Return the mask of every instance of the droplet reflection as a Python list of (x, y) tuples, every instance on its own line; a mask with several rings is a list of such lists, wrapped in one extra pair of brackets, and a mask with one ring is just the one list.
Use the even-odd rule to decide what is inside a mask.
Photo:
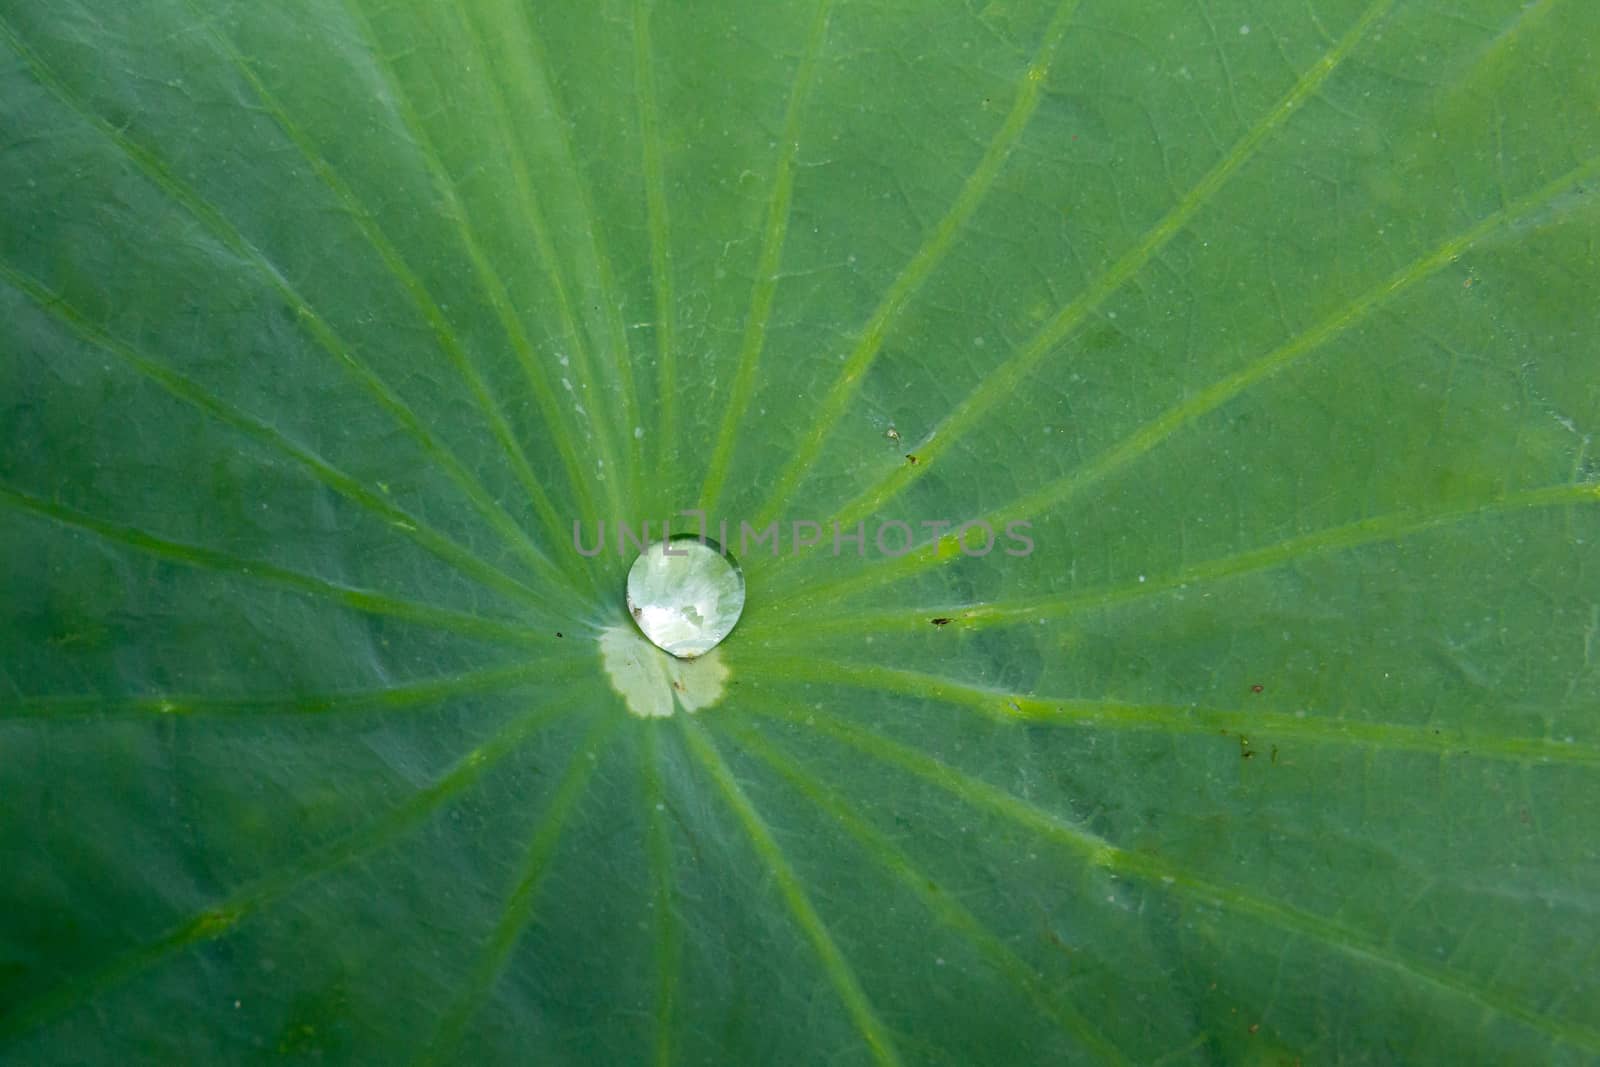
[(688, 659), (705, 654), (728, 637), (742, 613), (745, 600), (744, 578), (738, 564), (714, 542), (683, 534), (668, 541), (651, 544), (634, 562), (627, 577), (627, 607), (639, 630), (655, 645), (673, 656)]

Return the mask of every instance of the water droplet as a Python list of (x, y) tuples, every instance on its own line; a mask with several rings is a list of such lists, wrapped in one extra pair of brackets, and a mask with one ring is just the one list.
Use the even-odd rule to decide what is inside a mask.
[(627, 607), (642, 633), (656, 646), (677, 658), (694, 658), (708, 652), (726, 638), (741, 616), (745, 599), (744, 577), (736, 562), (713, 541), (683, 534), (668, 541), (652, 544), (634, 561), (627, 578)]

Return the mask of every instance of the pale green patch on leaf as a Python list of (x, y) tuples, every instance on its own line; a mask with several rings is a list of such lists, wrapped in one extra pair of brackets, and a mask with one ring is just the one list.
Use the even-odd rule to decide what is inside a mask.
[(614, 626), (603, 631), (598, 639), (604, 669), (613, 689), (622, 697), (629, 711), (643, 718), (664, 718), (673, 714), (676, 707), (691, 713), (713, 705), (722, 697), (730, 671), (716, 650), (690, 660), (670, 655), (646, 640), (631, 626)]

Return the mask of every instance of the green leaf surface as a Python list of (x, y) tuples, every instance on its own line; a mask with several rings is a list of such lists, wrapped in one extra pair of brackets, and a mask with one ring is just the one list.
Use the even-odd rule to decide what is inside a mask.
[[(1600, 6), (1577, 0), (1081, 0), (534, 3), (530, 0), (0, 0), (0, 1059), (8, 1063), (1597, 1063), (1600, 1053), (1600, 463)], [(684, 667), (632, 639), (614, 527), (697, 508), (727, 522), (748, 590), (741, 623), (707, 660)], [(980, 557), (925, 524), (984, 520), (998, 543)], [(573, 543), (605, 519), (612, 544), (592, 558)], [(823, 543), (795, 553), (792, 523), (819, 523)], [(778, 521), (782, 553), (738, 536)]]

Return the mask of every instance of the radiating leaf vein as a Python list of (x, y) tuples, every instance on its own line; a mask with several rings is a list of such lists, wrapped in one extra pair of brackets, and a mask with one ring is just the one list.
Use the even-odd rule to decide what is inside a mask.
[[(84, 314), (32, 278), (0, 262), (0, 277), (38, 304), (81, 339), (114, 356), (171, 395), (272, 450), (291, 459), (321, 483), (385, 522), (390, 529), (398, 530), (437, 557), (493, 590), (550, 610), (550, 598), (486, 562), (412, 514), (396, 506), (307, 449), (293, 443), (275, 428), (231, 405), (184, 376), (92, 325)], [(512, 519), (493, 503), (490, 518), (515, 545), (526, 545), (536, 561), (545, 562)], [(570, 598), (565, 584), (545, 587), (551, 593)]]
[(52, 92), (62, 104), (114, 143), (150, 182), (177, 202), (228, 248), (255, 266), (296, 313), (299, 322), (325, 351), (359, 383), (467, 497), (481, 514), (500, 529), (503, 510), (496, 500), (393, 390), (361, 360), (267, 257), (218, 211), (172, 173), (157, 155), (91, 109), (25, 43), (7, 20), (0, 16), (0, 36), (26, 64), (38, 82)]
[[(312, 139), (295, 121), (234, 44), (221, 30), (213, 28), (209, 35), (216, 48), (254, 91), (262, 106), (301, 153), (312, 170), (336, 198), (432, 330), (439, 345), (466, 385), (542, 520), (552, 546), (564, 543), (565, 529), (506, 416), (438, 302), (351, 187), (320, 151)], [(538, 553), (544, 575), (553, 578), (558, 574), (545, 552)], [(205, 23), (193, 0), (188, 0), (199, 25)], [(555, 580), (571, 581), (569, 576)]]
[(245, 558), (199, 546), (167, 539), (130, 526), (112, 523), (0, 484), (0, 504), (130, 547), (153, 557), (283, 587), (363, 613), (394, 618), (472, 636), (527, 647), (547, 644), (525, 621), (520, 623), (410, 601), (337, 583), (262, 561)]
[(710, 514), (721, 497), (732, 460), (739, 420), (748, 408), (757, 383), (757, 373), (779, 277), (782, 252), (790, 219), (795, 165), (799, 148), (800, 124), (816, 73), (819, 56), (824, 44), (833, 0), (817, 0), (805, 48), (793, 74), (756, 269), (756, 273), (735, 372), (722, 421), (711, 451), (706, 477), (700, 495), (700, 506)]
[[(1416, 751), (1471, 758), (1600, 766), (1600, 745), (1572, 740), (1507, 736), (1443, 725), (1410, 725), (1332, 716), (1303, 709), (1298, 712), (1209, 708), (1182, 704), (1146, 704), (1119, 700), (1049, 697), (995, 689), (903, 668), (807, 656), (752, 655), (749, 662), (759, 668), (763, 678), (807, 682), (822, 678), (833, 683), (966, 707), (1003, 721), (1067, 725), (1095, 729), (1132, 730), (1174, 734), (1200, 734), (1295, 739), (1310, 743), (1347, 744), (1381, 752)], [(751, 691), (766, 687), (750, 682)]]
[[(548, 363), (542, 368), (525, 324), (473, 225), (472, 217), (462, 202), (454, 180), (427, 133), (391, 60), (384, 54), (371, 23), (356, 0), (342, 0), (355, 26), (361, 31), (375, 71), (387, 89), (396, 114), (422, 158), (446, 207), (448, 215), (488, 302), (509, 339), (528, 384), (544, 416), (546, 432), (553, 438), (564, 460), (573, 490), (580, 500), (589, 500), (592, 478), (566, 428), (566, 419), (547, 375)], [(603, 477), (614, 512), (622, 512), (617, 482), (621, 474), (604, 423), (595, 423), (595, 439), (604, 467)]]
[(894, 1042), (872, 1008), (848, 960), (838, 948), (761, 815), (747, 797), (705, 730), (687, 718), (680, 717), (688, 744), (741, 823), (756, 851), (771, 871), (789, 911), (820, 957), (824, 970), (875, 1059), (883, 1065), (900, 1063)]
[(519, 877), (503, 908), (500, 917), (462, 990), (446, 1012), (434, 1037), (418, 1060), (419, 1064), (449, 1061), (472, 1019), (482, 1007), (532, 917), (536, 894), (572, 813), (595, 772), (609, 741), (622, 721), (619, 715), (601, 716), (574, 754), (550, 802), (536, 824), (524, 856)]
[(1336, 952), (1444, 990), (1588, 1053), (1600, 1053), (1600, 1032), (1567, 1019), (1554, 1017), (1462, 973), (1405, 954), (1386, 943), (1333, 920), (1226, 885), (1202, 879), (1152, 853), (1125, 850), (1072, 823), (928, 755), (821, 711), (764, 703), (754, 710), (821, 731), (881, 762), (898, 767), (942, 789), (975, 808), (985, 809), (1033, 830), (1063, 846), (1093, 865), (1121, 876), (1135, 878), (1205, 905), (1219, 908), (1321, 944)]
[(517, 719), (459, 760), (444, 776), (374, 821), (240, 887), (220, 902), (181, 921), (156, 940), (121, 953), (89, 973), (46, 990), (0, 1018), (0, 1039), (16, 1038), (92, 1000), (96, 996), (134, 978), (184, 949), (225, 936), (245, 920), (307, 883), (373, 853), (422, 823), (428, 816), (479, 780), (486, 772), (517, 750), (523, 743), (571, 709), (569, 704), (554, 704)]
[(1059, 1024), (1100, 1062), (1117, 1064), (1129, 1062), (1081, 1012), (1048, 990), (1044, 979), (946, 890), (913, 863), (889, 836), (869, 824), (839, 799), (830, 788), (760, 736), (757, 732), (730, 719), (722, 726), (741, 747), (770, 765), (834, 822), (860, 843), (863, 850), (908, 888), (939, 921), (962, 937), (981, 954), (994, 970), (1016, 986), (1047, 1017)]
[(824, 443), (845, 413), (880, 350), (892, 322), (946, 256), (958, 236), (986, 196), (1036, 110), (1058, 48), (1080, 0), (1064, 0), (1058, 6), (1039, 47), (1022, 78), (1010, 110), (944, 217), (937, 223), (885, 293), (809, 423), (809, 428), (777, 478), (758, 512), (757, 527), (775, 519), (775, 509), (784, 506), (820, 457)]

